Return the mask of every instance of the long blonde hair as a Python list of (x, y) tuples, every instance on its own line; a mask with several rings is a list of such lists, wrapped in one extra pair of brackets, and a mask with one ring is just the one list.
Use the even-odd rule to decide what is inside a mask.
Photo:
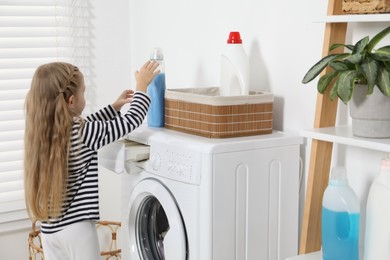
[(76, 67), (70, 64), (62, 62), (55, 62), (53, 63), (45, 64), (38, 67), (33, 77), (30, 90), (27, 95), (25, 103), (25, 110), (26, 114), (25, 123), (25, 139), (24, 174), (25, 198), (28, 211), (32, 219), (44, 220), (48, 221), (52, 217), (58, 217), (61, 213), (62, 205), (66, 197), (66, 193), (68, 173), (68, 159), (70, 144), (70, 138), (73, 121), (73, 117), (77, 116), (69, 109), (67, 101), (71, 95), (75, 95), (83, 80), (83, 76)]

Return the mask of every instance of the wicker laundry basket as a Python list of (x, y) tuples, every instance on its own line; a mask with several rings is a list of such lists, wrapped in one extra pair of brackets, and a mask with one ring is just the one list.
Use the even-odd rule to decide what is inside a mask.
[(252, 92), (248, 95), (240, 96), (219, 96), (219, 87), (211, 87), (209, 88), (198, 88), (176, 89), (167, 90), (165, 94), (165, 127), (171, 129), (179, 131), (211, 138), (222, 138), (244, 136), (266, 134), (272, 133), (273, 121), (273, 94), (264, 92)]
[(342, 9), (345, 14), (367, 14), (386, 13), (390, 13), (390, 0), (343, 0), (342, 5)]

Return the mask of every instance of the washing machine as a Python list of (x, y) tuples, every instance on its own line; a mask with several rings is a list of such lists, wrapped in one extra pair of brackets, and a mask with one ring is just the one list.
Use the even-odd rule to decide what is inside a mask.
[(277, 132), (267, 135), (220, 139), (213, 139), (196, 136), (162, 128), (153, 128), (143, 125), (126, 137), (128, 144), (125, 148), (124, 162), (126, 170), (122, 175), (122, 257), (126, 260), (150, 259), (183, 260), (251, 260), (259, 259), (280, 260), (297, 253), (298, 247), (299, 148), (303, 138), (293, 133)]

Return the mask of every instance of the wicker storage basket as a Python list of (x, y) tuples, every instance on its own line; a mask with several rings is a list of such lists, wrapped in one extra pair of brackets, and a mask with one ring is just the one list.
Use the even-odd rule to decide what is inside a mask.
[(252, 92), (248, 95), (242, 96), (228, 96), (230, 97), (219, 96), (219, 87), (212, 87), (210, 88), (199, 88), (177, 89), (167, 90), (165, 94), (165, 127), (171, 129), (179, 131), (211, 138), (222, 138), (266, 134), (272, 133), (273, 113), (273, 94), (262, 92)]
[(343, 0), (342, 5), (343, 12), (346, 14), (366, 14), (385, 13), (390, 13), (390, 0)]

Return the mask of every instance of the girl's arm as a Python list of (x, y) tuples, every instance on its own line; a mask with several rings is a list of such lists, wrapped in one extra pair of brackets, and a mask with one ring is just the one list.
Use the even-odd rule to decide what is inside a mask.
[[(136, 91), (131, 99), (132, 91), (124, 91), (114, 104), (102, 110), (93, 116), (92, 119), (99, 119), (101, 120), (86, 121), (82, 130), (82, 142), (88, 147), (93, 150), (97, 150), (103, 146), (121, 138), (141, 125), (147, 113), (150, 103), (150, 98), (145, 93), (148, 85), (159, 72), (158, 68), (159, 64), (154, 61), (147, 61), (139, 70), (135, 72), (136, 84)], [(124, 115), (120, 115), (117, 111), (121, 109), (123, 105), (130, 102), (130, 108)]]
[(113, 104), (106, 107), (102, 109), (97, 112), (86, 117), (86, 121), (106, 121), (114, 119), (116, 116), (120, 115), (120, 111), (123, 105), (124, 105), (131, 102), (134, 92), (131, 90), (124, 90), (118, 98)]
[[(103, 146), (119, 139), (140, 126), (146, 116), (150, 103), (150, 99), (144, 92), (136, 92), (133, 97), (132, 101), (131, 101), (129, 110), (124, 114), (115, 116), (113, 119), (104, 121), (100, 120), (90, 121), (85, 121), (82, 132), (82, 142), (92, 150), (97, 150)], [(110, 106), (103, 109), (104, 113), (110, 114), (116, 111)]]
[(88, 115), (85, 119), (87, 121), (106, 121), (114, 119), (116, 116), (120, 115), (120, 112), (115, 109), (112, 105), (109, 105), (105, 107), (96, 112), (96, 113)]

